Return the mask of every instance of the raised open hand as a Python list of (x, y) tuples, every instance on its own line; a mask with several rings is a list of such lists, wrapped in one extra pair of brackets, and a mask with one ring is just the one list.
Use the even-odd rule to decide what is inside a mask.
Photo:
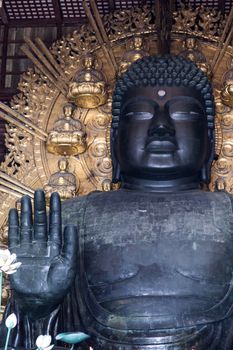
[(52, 194), (50, 202), (49, 229), (47, 223), (46, 208), (44, 192), (41, 190), (36, 190), (34, 198), (34, 220), (33, 220), (31, 200), (27, 195), (21, 198), (21, 208), (20, 221), (16, 209), (11, 209), (9, 215), (9, 249), (13, 252), (17, 254), (18, 260), (22, 262), (20, 269), (15, 274), (11, 275), (11, 286), (21, 309), (32, 318), (39, 318), (47, 315), (60, 303), (69, 290), (74, 280), (76, 272), (78, 257), (78, 241), (77, 228), (72, 225), (66, 226), (64, 230), (64, 236), (62, 235), (61, 216), (61, 205), (59, 196), (56, 192)]

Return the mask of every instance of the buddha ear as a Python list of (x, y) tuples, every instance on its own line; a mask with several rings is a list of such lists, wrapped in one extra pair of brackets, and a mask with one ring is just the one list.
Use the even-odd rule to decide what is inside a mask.
[(215, 153), (215, 145), (214, 136), (212, 131), (208, 130), (209, 137), (210, 141), (209, 146), (209, 154), (208, 158), (203, 166), (201, 170), (201, 181), (206, 184), (209, 184), (211, 179), (211, 169), (212, 163), (214, 159)]
[(210, 180), (210, 170), (208, 164), (204, 164), (201, 170), (201, 179), (202, 183), (208, 184)]
[(116, 147), (117, 143), (118, 135), (118, 130), (119, 129), (111, 127), (110, 138), (111, 153), (112, 161), (112, 182), (114, 183), (118, 183), (120, 180), (120, 166), (117, 157)]

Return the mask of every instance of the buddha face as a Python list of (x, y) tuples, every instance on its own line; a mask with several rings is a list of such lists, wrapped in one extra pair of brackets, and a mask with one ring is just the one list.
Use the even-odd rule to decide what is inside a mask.
[(85, 68), (89, 69), (93, 67), (94, 63), (94, 58), (92, 56), (88, 55), (87, 55), (84, 60), (84, 64)]
[(196, 39), (194, 38), (187, 38), (185, 41), (185, 45), (187, 49), (194, 49), (196, 46)]
[(60, 159), (58, 163), (59, 170), (62, 171), (66, 171), (68, 167), (68, 161), (65, 159)]
[(146, 179), (152, 179), (165, 180), (193, 176), (197, 175), (208, 158), (209, 154), (209, 147), (207, 121), (205, 110), (202, 100), (199, 94), (195, 89), (180, 87), (144, 87), (130, 89), (124, 96), (121, 108), (121, 114), (118, 129), (118, 136), (115, 144), (117, 157), (120, 165), (121, 173), (130, 176), (138, 177)]
[(142, 48), (143, 40), (142, 42), (142, 37), (135, 37), (134, 40), (134, 45), (135, 49), (141, 49)]
[(64, 105), (63, 110), (65, 116), (67, 117), (71, 117), (73, 113), (74, 109), (73, 105), (68, 103)]

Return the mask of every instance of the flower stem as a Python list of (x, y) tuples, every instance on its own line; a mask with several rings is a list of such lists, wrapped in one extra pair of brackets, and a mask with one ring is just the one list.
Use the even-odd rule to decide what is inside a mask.
[(11, 329), (12, 328), (8, 328), (8, 330), (5, 344), (4, 350), (7, 350), (8, 346), (9, 340)]

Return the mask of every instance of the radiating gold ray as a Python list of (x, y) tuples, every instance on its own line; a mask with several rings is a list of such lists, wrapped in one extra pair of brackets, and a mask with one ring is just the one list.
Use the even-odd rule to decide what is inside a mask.
[[(110, 66), (116, 75), (117, 70), (117, 66), (115, 60), (114, 55), (110, 46), (110, 44), (108, 45), (104, 40), (95, 18), (92, 14), (90, 9), (87, 4), (85, 0), (83, 1), (83, 5), (85, 12), (90, 24), (95, 32), (96, 36), (97, 39), (101, 47), (108, 62)], [(103, 25), (101, 21), (101, 25), (103, 28)]]
[(21, 187), (22, 191), (24, 191), (28, 193), (26, 194), (31, 194), (33, 197), (34, 191), (34, 190), (27, 186), (22, 183), (16, 179), (0, 170), (0, 180), (4, 180), (16, 186), (20, 189)]
[(44, 62), (42, 63), (36, 58), (30, 50), (28, 46), (24, 44), (25, 45), (22, 45), (21, 49), (25, 54), (35, 65), (41, 72), (43, 74), (47, 77), (54, 86), (58, 88), (63, 95), (66, 95), (67, 93), (67, 92), (64, 88), (50, 72), (47, 68), (45, 63)]
[(10, 186), (10, 188), (6, 186), (5, 186), (0, 183), (0, 192), (2, 192), (6, 194), (12, 195), (18, 198), (21, 198), (22, 197), (22, 193), (20, 192), (14, 191)]
[(6, 121), (14, 125), (19, 127), (27, 132), (40, 139), (44, 141), (47, 139), (47, 133), (39, 128), (29, 120), (3, 103), (1, 101), (0, 103), (0, 117)]
[(211, 69), (213, 73), (217, 71), (217, 68), (225, 53), (227, 48), (230, 43), (233, 36), (233, 6), (232, 6), (225, 25), (223, 32), (219, 40), (219, 43), (217, 49), (216, 49), (214, 57), (211, 64)]
[(41, 51), (39, 47), (39, 50), (36, 46), (29, 38), (25, 37), (24, 38), (24, 39), (26, 43), (35, 55), (44, 65), (54, 77), (60, 85), (65, 90), (69, 89), (68, 88), (68, 87), (64, 81), (65, 80), (61, 79), (59, 72), (56, 71), (53, 66), (47, 58), (43, 55), (43, 51)]
[(67, 79), (67, 78), (61, 69), (61, 68), (54, 58), (53, 56), (42, 40), (39, 37), (35, 39), (35, 40), (38, 46), (50, 62), (51, 64), (56, 70), (59, 76), (59, 80), (64, 83), (64, 86), (66, 86), (67, 89), (68, 87), (65, 83)]
[(116, 60), (112, 49), (111, 44), (109, 40), (106, 32), (100, 15), (96, 4), (95, 0), (90, 0), (90, 3), (94, 16), (104, 42), (107, 46), (108, 51), (110, 56), (111, 61), (116, 71), (117, 71), (118, 68)]
[[(12, 189), (15, 193), (19, 194), (20, 198), (23, 195), (27, 195), (33, 198), (33, 194), (30, 192), (26, 190), (25, 190), (19, 186), (5, 180), (0, 177), (0, 184), (4, 190), (3, 192), (12, 194)], [(9, 192), (6, 192), (7, 191)]]

